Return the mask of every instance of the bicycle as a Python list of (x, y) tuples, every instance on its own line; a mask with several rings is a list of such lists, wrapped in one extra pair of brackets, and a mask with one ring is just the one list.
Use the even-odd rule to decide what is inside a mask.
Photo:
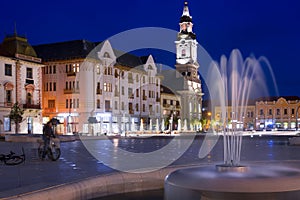
[[(61, 154), (60, 147), (60, 142), (58, 138), (50, 138), (50, 142), (48, 148), (49, 149), (46, 149), (45, 155), (47, 155), (47, 157), (53, 161), (54, 161), (58, 160)], [(40, 144), (38, 148), (38, 155), (41, 160), (43, 160), (44, 146), (44, 141), (39, 141)]]
[(21, 155), (17, 155), (12, 151), (11, 150), (9, 154), (0, 154), (0, 161), (4, 162), (5, 165), (17, 165), (22, 163), (25, 162), (25, 155), (23, 147), (22, 148), (22, 153)]

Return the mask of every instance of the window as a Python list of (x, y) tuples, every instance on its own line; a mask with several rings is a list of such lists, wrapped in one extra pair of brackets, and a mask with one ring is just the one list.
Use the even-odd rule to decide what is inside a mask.
[(269, 109), (269, 115), (272, 115), (272, 109)]
[(5, 64), (5, 75), (8, 76), (12, 76), (12, 65), (10, 64)]
[(11, 99), (12, 93), (12, 91), (10, 90), (6, 90), (6, 101), (7, 103), (11, 103), (12, 101), (12, 97)]
[(118, 103), (119, 102), (115, 101), (115, 110), (119, 109), (118, 108)]
[(76, 89), (79, 89), (79, 81), (76, 81)]
[(66, 65), (65, 68), (66, 73), (68, 73), (68, 65)]
[(287, 115), (288, 114), (287, 109), (284, 109), (284, 115)]
[(46, 83), (46, 87), (45, 91), (48, 91), (48, 82)]
[(68, 90), (68, 82), (66, 82), (65, 87), (66, 90)]
[(186, 50), (184, 49), (182, 49), (182, 55), (180, 56), (185, 57), (186, 55)]
[(100, 90), (100, 82), (97, 82), (97, 90)]
[(136, 97), (139, 97), (139, 89), (136, 89)]
[(56, 74), (56, 65), (54, 65), (53, 68), (53, 74)]
[(55, 100), (48, 100), (48, 108), (55, 108)]
[(124, 91), (124, 86), (122, 86), (122, 94), (123, 96), (125, 92)]
[(124, 110), (124, 102), (122, 102), (121, 105), (121, 109)]
[(132, 88), (128, 88), (128, 95), (129, 99), (131, 97), (133, 97), (133, 93), (132, 90), (133, 92)]
[(68, 108), (68, 99), (66, 99), (66, 108)]
[(291, 109), (291, 114), (294, 115), (295, 113), (295, 109)]
[(276, 115), (280, 115), (280, 109), (277, 109), (276, 111)]
[(50, 82), (49, 85), (49, 91), (52, 91), (52, 82)]
[(49, 74), (52, 74), (52, 66), (49, 66)]
[(112, 84), (110, 83), (104, 83), (103, 85), (105, 93), (106, 92), (112, 92)]
[(139, 105), (140, 104), (136, 103), (136, 111), (139, 111)]
[(97, 74), (100, 74), (101, 70), (100, 72), (100, 65), (98, 65), (97, 64), (96, 69)]
[(4, 127), (4, 131), (11, 131), (11, 122), (9, 117), (4, 117), (4, 124), (3, 122)]
[(145, 112), (145, 104), (143, 104), (142, 111)]
[(56, 91), (56, 82), (53, 82), (53, 91)]
[(45, 74), (48, 74), (48, 66), (46, 66)]
[(77, 99), (77, 108), (79, 108), (79, 99)]
[(73, 104), (72, 99), (69, 99), (69, 108), (72, 108)]
[(100, 99), (97, 99), (97, 109), (100, 109)]
[(260, 109), (260, 115), (264, 115), (263, 109)]
[(27, 67), (26, 74), (26, 78), (28, 78), (32, 79), (33, 77), (33, 72), (32, 68)]

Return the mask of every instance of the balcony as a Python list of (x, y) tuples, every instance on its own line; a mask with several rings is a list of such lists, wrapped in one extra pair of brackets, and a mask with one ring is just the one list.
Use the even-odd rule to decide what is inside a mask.
[(13, 103), (11, 102), (1, 102), (0, 105), (0, 107), (12, 107), (13, 105)]
[(112, 112), (112, 108), (105, 108), (105, 112)]
[(34, 104), (26, 103), (28, 104), (23, 104), (23, 108), (26, 109), (41, 109), (41, 108), (40, 104)]
[(96, 93), (99, 95), (102, 95), (102, 89), (97, 89)]
[(79, 93), (79, 89), (64, 89), (64, 94), (74, 94)]
[(67, 76), (76, 76), (76, 73), (72, 71), (68, 72), (67, 71)]
[(54, 113), (56, 112), (56, 108), (45, 108), (45, 112)]
[(129, 114), (134, 114), (134, 110), (129, 110)]

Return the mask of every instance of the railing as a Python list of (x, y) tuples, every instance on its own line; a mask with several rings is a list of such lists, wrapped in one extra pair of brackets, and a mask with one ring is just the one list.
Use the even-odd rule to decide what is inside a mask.
[(67, 76), (76, 76), (76, 72), (70, 71), (71, 72), (67, 72)]
[(112, 112), (112, 108), (105, 108), (105, 112)]
[(23, 108), (26, 109), (41, 109), (41, 108), (40, 104), (32, 104), (26, 103), (28, 104), (23, 104)]
[(64, 94), (68, 94), (79, 93), (79, 89), (64, 89)]
[(13, 103), (11, 102), (1, 102), (0, 105), (0, 107), (8, 107), (8, 108), (13, 106)]
[(53, 113), (56, 112), (56, 108), (45, 108), (45, 112)]
[(98, 94), (102, 95), (102, 89), (97, 89), (97, 94)]

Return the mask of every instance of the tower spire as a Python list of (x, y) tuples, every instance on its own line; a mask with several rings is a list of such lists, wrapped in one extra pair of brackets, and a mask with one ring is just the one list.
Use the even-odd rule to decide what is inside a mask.
[(184, 3), (184, 7), (182, 16), (186, 16), (191, 17), (189, 13), (188, 4), (188, 3), (186, 0)]

